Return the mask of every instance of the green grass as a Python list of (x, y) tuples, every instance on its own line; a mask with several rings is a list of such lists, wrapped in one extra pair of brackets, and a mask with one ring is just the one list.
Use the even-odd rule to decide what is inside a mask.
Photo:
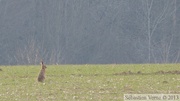
[[(155, 74), (155, 72), (162, 71), (166, 72), (171, 71), (180, 70), (180, 64), (122, 64), (120, 65), (112, 64), (110, 65), (51, 65), (47, 66), (46, 73), (46, 78), (44, 83), (37, 82), (37, 77), (40, 70), (40, 66), (0, 66), (1, 69), (0, 74), (0, 101), (60, 101), (70, 101), (74, 100), (87, 101), (91, 100), (94, 101), (113, 101), (111, 100), (123, 101), (123, 94), (135, 93), (142, 94), (170, 94), (168, 93), (175, 94), (180, 94), (180, 74), (172, 74), (174, 73), (166, 74)], [(120, 74), (123, 72), (127, 72), (130, 71), (135, 74)], [(137, 74), (138, 71), (141, 71), (141, 73)]]

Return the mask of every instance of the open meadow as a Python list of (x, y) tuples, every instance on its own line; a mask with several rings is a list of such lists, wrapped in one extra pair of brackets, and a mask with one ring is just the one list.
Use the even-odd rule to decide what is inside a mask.
[(118, 65), (114, 64), (110, 64), (108, 65), (47, 65), (46, 74), (46, 78), (44, 83), (37, 82), (37, 77), (41, 68), (40, 65), (32, 66), (0, 66), (0, 101), (74, 101), (72, 100), (87, 101), (91, 100), (94, 101), (123, 101), (123, 94), (163, 94), (180, 94), (180, 64), (122, 64)]

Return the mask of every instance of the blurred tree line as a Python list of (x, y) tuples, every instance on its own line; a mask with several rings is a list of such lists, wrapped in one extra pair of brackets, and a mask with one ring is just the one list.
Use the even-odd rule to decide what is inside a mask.
[(0, 0), (0, 64), (3, 65), (39, 64), (39, 62), (42, 58), (47, 64), (98, 64), (121, 63), (176, 63), (180, 62), (180, 0)]

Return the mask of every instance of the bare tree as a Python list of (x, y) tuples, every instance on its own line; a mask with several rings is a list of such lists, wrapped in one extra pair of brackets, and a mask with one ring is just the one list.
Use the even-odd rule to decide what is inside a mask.
[(38, 63), (39, 60), (41, 60), (41, 56), (40, 51), (41, 47), (38, 47), (38, 46), (35, 40), (33, 39), (29, 39), (28, 41), (27, 39), (27, 44), (23, 44), (25, 45), (22, 47), (17, 47), (16, 52), (16, 54), (14, 54), (14, 57), (17, 62), (17, 64), (34, 64)]
[[(154, 53), (152, 53), (154, 49), (153, 48), (152, 44), (154, 39), (153, 38), (155, 37), (153, 37), (156, 32), (154, 32), (160, 29), (158, 29), (159, 27), (164, 21), (169, 20), (168, 18), (170, 18), (175, 12), (176, 8), (174, 8), (175, 0), (168, 0), (160, 2), (163, 3), (162, 6), (163, 4), (162, 8), (160, 8), (155, 4), (159, 3), (161, 3), (156, 0), (141, 0), (143, 13), (144, 11), (143, 18), (144, 20), (142, 25), (143, 25), (145, 30), (144, 31), (146, 37), (147, 35), (147, 40), (148, 46), (147, 44), (148, 50), (148, 61), (149, 63), (153, 62), (152, 57)], [(169, 51), (170, 46), (169, 44), (168, 47), (166, 47)], [(165, 53), (167, 54), (168, 53), (169, 55), (169, 52), (168, 52)], [(169, 41), (171, 43), (172, 41), (173, 40)], [(166, 56), (166, 57), (163, 58), (167, 58), (167, 56), (167, 55)], [(172, 37), (171, 39), (173, 39)], [(167, 51), (167, 49), (165, 50)]]

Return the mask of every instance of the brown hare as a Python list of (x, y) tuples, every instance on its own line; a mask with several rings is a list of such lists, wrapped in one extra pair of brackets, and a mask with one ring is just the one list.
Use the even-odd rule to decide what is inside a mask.
[(41, 70), (38, 77), (38, 82), (43, 82), (45, 78), (45, 69), (47, 68), (43, 63), (43, 61), (41, 61)]

